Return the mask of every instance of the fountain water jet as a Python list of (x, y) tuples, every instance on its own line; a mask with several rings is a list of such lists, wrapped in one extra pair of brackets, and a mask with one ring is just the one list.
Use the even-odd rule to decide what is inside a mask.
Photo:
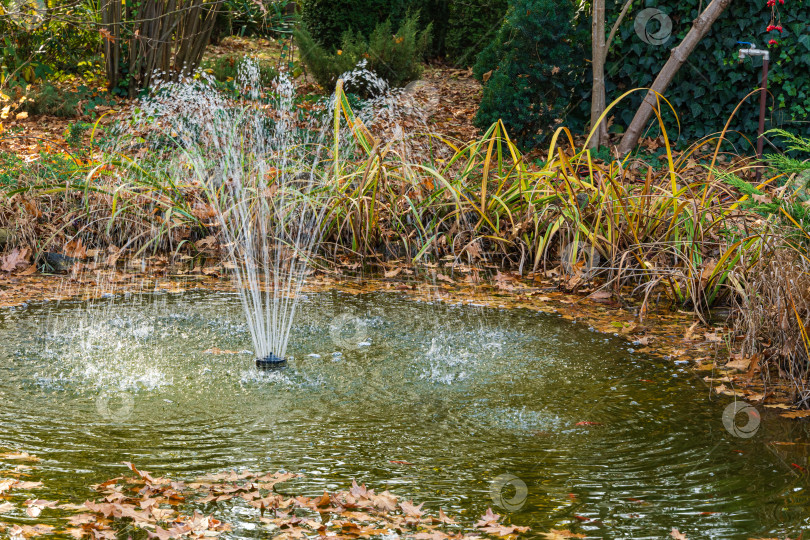
[[(411, 138), (405, 135), (399, 120), (404, 105), (414, 102), (402, 91), (391, 91), (385, 82), (361, 65), (344, 75), (331, 99), (325, 105), (322, 120), (303, 120), (296, 105), (294, 84), (282, 74), (269, 97), (262, 95), (258, 65), (247, 58), (240, 64), (236, 81), (237, 96), (223, 95), (204, 71), (181, 81), (157, 81), (148, 97), (141, 102), (134, 118), (136, 128), (152, 137), (152, 146), (165, 151), (166, 165), (162, 172), (172, 186), (182, 185), (189, 176), (203, 189), (216, 220), (222, 236), (247, 320), (258, 368), (283, 367), (299, 294), (321, 236), (321, 228), (331, 197), (343, 197), (357, 179), (343, 167), (356, 161), (356, 130), (371, 127), (383, 135), (372, 144), (386, 147), (383, 155), (396, 152), (404, 157), (410, 153)], [(374, 97), (366, 100), (359, 115), (347, 110), (342, 80), (351, 88), (363, 88)], [(348, 126), (342, 125), (341, 114), (346, 117)]]
[(320, 237), (320, 225), (326, 211), (323, 201), (329, 168), (322, 166), (328, 130), (301, 122), (297, 115), (294, 87), (289, 80), (280, 77), (269, 100), (260, 95), (259, 70), (255, 62), (245, 61), (240, 65), (236, 83), (240, 96), (236, 99), (223, 96), (203, 73), (194, 79), (158, 84), (141, 106), (136, 123), (166, 136), (180, 151), (172, 156), (165, 172), (172, 182), (179, 184), (190, 176), (202, 187), (217, 220), (209, 226), (219, 226), (247, 320), (258, 367), (264, 369), (281, 367), (286, 364), (286, 351), (300, 291), (309, 268), (313, 252)]

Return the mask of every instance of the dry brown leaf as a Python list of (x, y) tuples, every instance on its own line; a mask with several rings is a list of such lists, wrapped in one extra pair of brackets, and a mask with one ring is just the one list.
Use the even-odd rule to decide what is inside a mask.
[(543, 537), (549, 540), (561, 540), (569, 538), (586, 538), (586, 535), (572, 532), (568, 530), (564, 530), (550, 529), (552, 530), (546, 533), (540, 533)]
[(712, 258), (705, 261), (700, 276), (700, 281), (702, 286), (706, 284), (712, 275), (715, 269), (717, 264), (717, 259)]
[(30, 250), (27, 248), (16, 248), (0, 258), (0, 270), (7, 272), (14, 272), (18, 266), (24, 265), (29, 266), (29, 260)]
[(721, 343), (723, 342), (723, 338), (716, 332), (712, 333), (705, 333), (704, 336), (706, 340), (707, 341), (711, 343)]
[(478, 521), (475, 526), (478, 528), (480, 528), (496, 524), (500, 521), (501, 515), (494, 513), (491, 508), (488, 508), (485, 514)]
[(480, 530), (487, 534), (495, 536), (504, 537), (514, 535), (518, 533), (528, 532), (529, 527), (522, 527), (511, 525), (494, 524), (483, 527), (480, 527)]
[(24, 461), (37, 462), (41, 459), (37, 457), (26, 452), (10, 452), (8, 453), (0, 454), (0, 459), (9, 460), (19, 460)]
[(87, 256), (87, 250), (83, 243), (82, 239), (78, 238), (67, 243), (64, 247), (64, 254), (69, 257), (77, 259), (85, 259)]
[(457, 524), (455, 523), (457, 522), (450, 518), (444, 513), (442, 509), (440, 509), (439, 512), (438, 520), (440, 523), (447, 524)]
[(83, 513), (72, 516), (67, 519), (68, 522), (75, 526), (79, 526), (85, 524), (92, 523), (96, 521), (97, 517), (91, 514)]
[(27, 276), (32, 275), (37, 272), (37, 267), (34, 263), (26, 269), (18, 273), (17, 275), (22, 276)]
[(749, 368), (751, 361), (749, 358), (741, 358), (728, 362), (725, 366), (726, 368), (733, 369), (741, 371), (745, 371)]
[(608, 291), (600, 290), (602, 291), (597, 291), (588, 296), (589, 299), (595, 301), (603, 301), (608, 300), (612, 298), (612, 293)]
[(673, 539), (678, 540), (688, 540), (686, 536), (679, 531), (678, 529), (674, 528), (673, 528), (670, 534)]
[(752, 195), (752, 199), (756, 202), (764, 204), (771, 204), (773, 201), (772, 197), (766, 194), (765, 195), (753, 194)]
[(425, 513), (421, 510), (424, 503), (422, 503), (417, 506), (412, 503), (412, 501), (402, 501), (399, 505), (405, 514), (412, 517), (420, 517)]
[(781, 417), (793, 419), (804, 418), (810, 417), (810, 410), (797, 410), (785, 412), (780, 414)]

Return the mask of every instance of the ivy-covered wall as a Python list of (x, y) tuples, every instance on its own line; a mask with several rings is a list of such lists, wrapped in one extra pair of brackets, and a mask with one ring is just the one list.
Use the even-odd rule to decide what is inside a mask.
[[(773, 35), (766, 35), (765, 30), (770, 21), (770, 11), (763, 0), (739, 0), (734, 2), (714, 25), (709, 35), (699, 44), (665, 94), (677, 110), (681, 125), (681, 142), (692, 140), (720, 131), (738, 103), (751, 91), (759, 87), (762, 63), (760, 59), (738, 62), (739, 41), (753, 42), (762, 49)], [(659, 70), (669, 58), (671, 49), (679, 43), (689, 30), (701, 7), (705, 8), (706, 0), (653, 1), (646, 0), (635, 5), (620, 29), (619, 36), (608, 57), (608, 103), (629, 89), (650, 86)], [(780, 8), (783, 30), (779, 45), (770, 47), (771, 57), (769, 88), (771, 93), (766, 128), (781, 127), (795, 133), (810, 134), (810, 2), (788, 1)], [(672, 22), (671, 38), (659, 45), (646, 42), (639, 37), (634, 24), (642, 10), (648, 8), (660, 9)], [(756, 137), (759, 111), (759, 97), (757, 93), (743, 105), (730, 129), (737, 130), (753, 141)], [(644, 94), (639, 92), (625, 105), (620, 107), (616, 116), (615, 126), (623, 128), (628, 125)], [(583, 102), (579, 111), (584, 114), (589, 104), (590, 81), (582, 90)], [(651, 21), (647, 27), (648, 33), (654, 36), (662, 29), (658, 22)], [(617, 1), (610, 11), (613, 18), (619, 13), (621, 2)], [(737, 144), (746, 144), (740, 135), (732, 139)], [(671, 118), (669, 124), (673, 132), (678, 128)]]

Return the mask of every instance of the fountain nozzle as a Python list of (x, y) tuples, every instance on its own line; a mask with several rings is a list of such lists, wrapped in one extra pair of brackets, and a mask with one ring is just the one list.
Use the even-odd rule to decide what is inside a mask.
[(747, 42), (738, 42), (738, 44), (747, 45), (749, 48), (741, 48), (739, 51), (739, 62), (742, 63), (746, 57), (750, 57), (759, 56), (763, 57), (765, 60), (769, 60), (769, 51), (764, 49), (758, 49), (755, 44)]
[(282, 368), (286, 366), (287, 360), (279, 357), (272, 353), (265, 357), (256, 359), (256, 365), (258, 369), (265, 370), (274, 370)]

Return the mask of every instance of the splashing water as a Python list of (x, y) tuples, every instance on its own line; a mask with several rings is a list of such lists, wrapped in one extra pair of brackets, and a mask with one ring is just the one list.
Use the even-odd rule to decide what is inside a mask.
[(190, 176), (203, 188), (216, 217), (215, 226), (219, 226), (245, 313), (257, 359), (284, 359), (300, 290), (309, 268), (313, 251), (319, 239), (320, 225), (326, 210), (322, 200), (328, 167), (323, 167), (326, 131), (299, 121), (294, 101), (295, 89), (289, 80), (279, 78), (270, 99), (260, 100), (259, 69), (255, 63), (247, 61), (240, 64), (236, 85), (239, 97), (230, 100), (215, 89), (211, 80), (200, 74), (195, 79), (158, 84), (149, 97), (142, 102), (136, 123), (168, 136), (170, 143), (182, 149), (171, 161), (165, 172), (172, 181), (181, 184)]
[[(299, 294), (319, 243), (322, 223), (329, 208), (328, 199), (351, 185), (351, 175), (341, 177), (343, 168), (354, 160), (356, 145), (351, 133), (356, 125), (343, 126), (340, 121), (340, 95), (336, 93), (318, 106), (323, 114), (301, 115), (296, 103), (295, 85), (282, 74), (266, 96), (261, 87), (258, 64), (247, 58), (239, 65), (234, 95), (218, 92), (213, 79), (202, 71), (187, 79), (158, 81), (133, 115), (133, 126), (150, 141), (150, 146), (166, 157), (158, 169), (173, 186), (182, 186), (191, 178), (194, 185), (203, 188), (216, 221), (205, 226), (219, 228), (242, 302), (257, 359), (282, 362), (285, 357)], [(402, 127), (402, 111), (409, 111), (405, 92), (389, 89), (384, 81), (360, 65), (342, 77), (348, 87), (364, 87), (372, 94), (356, 117), (391, 148), (396, 147), (403, 155), (410, 152), (410, 141)], [(425, 126), (424, 118), (416, 122)]]

